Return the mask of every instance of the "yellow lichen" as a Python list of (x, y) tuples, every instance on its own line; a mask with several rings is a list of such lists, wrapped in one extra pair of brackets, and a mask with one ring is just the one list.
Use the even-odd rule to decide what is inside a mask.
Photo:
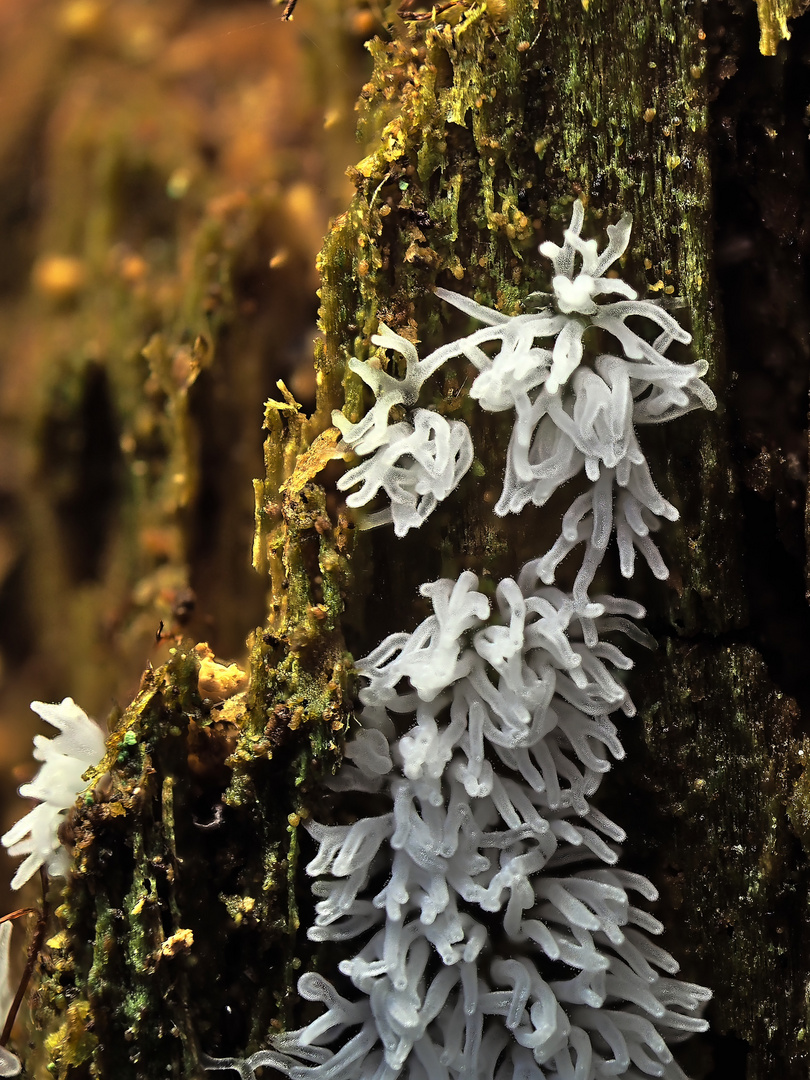
[(162, 942), (160, 949), (160, 955), (163, 957), (174, 957), (179, 953), (189, 950), (194, 942), (193, 930), (188, 929), (180, 929)]

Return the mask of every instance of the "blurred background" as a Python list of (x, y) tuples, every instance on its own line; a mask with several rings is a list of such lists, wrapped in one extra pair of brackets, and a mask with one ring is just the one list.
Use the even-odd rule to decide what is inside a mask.
[[(299, 0), (291, 23), (267, 0), (0, 0), (0, 772), (0, 826), (5, 830), (25, 809), (14, 790), (34, 772), (30, 738), (42, 726), (27, 706), (32, 699), (59, 700), (68, 695), (101, 721), (132, 699), (145, 666), (164, 662), (173, 633), (208, 641), (219, 657), (244, 659), (246, 634), (264, 621), (267, 582), (250, 569), (254, 477), (262, 476), (262, 405), (282, 377), (306, 409), (315, 401), (311, 346), (317, 333), (316, 256), (331, 217), (345, 209), (352, 191), (344, 171), (363, 154), (355, 139), (355, 102), (371, 67), (363, 43), (380, 25), (363, 0)], [(1, 893), (14, 866), (0, 854)]]

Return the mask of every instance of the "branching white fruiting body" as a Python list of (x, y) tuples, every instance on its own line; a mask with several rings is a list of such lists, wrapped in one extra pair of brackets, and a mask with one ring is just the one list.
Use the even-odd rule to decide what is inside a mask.
[(649, 1075), (682, 1078), (666, 1043), (707, 1027), (697, 1013), (709, 992), (670, 978), (678, 969), (672, 957), (647, 939), (663, 929), (655, 919), (631, 905), (629, 890), (655, 900), (657, 892), (645, 878), (614, 868), (623, 831), (589, 803), (613, 757), (624, 756), (610, 712), (633, 713), (632, 703), (616, 675), (631, 663), (604, 635), (619, 632), (645, 637), (628, 618), (643, 614), (636, 604), (604, 597), (579, 616), (568, 596), (538, 583), (536, 563), (527, 565), (517, 582), (508, 578), (497, 587), (495, 619), (473, 573), (423, 586), (435, 610), (412, 634), (393, 634), (356, 667), (368, 684), (361, 692), (360, 732), (346, 746), (347, 764), (337, 778), (336, 789), (388, 793), (392, 811), (348, 826), (308, 826), (320, 852), (307, 868), (318, 901), (310, 939), (364, 943), (355, 957), (339, 965), (361, 996), (354, 1002), (343, 999), (320, 975), (304, 975), (298, 987), (304, 997), (325, 1003), (326, 1012), (306, 1027), (274, 1039), (277, 1067), (302, 1080), (393, 1080), (407, 1067), (408, 1080), (483, 1080), (506, 1077)]
[[(411, 633), (392, 634), (355, 666), (362, 679), (360, 729), (346, 744), (346, 762), (330, 786), (388, 801), (385, 812), (344, 825), (306, 825), (319, 850), (307, 867), (317, 902), (310, 940), (357, 944), (338, 968), (354, 989), (346, 999), (321, 974), (306, 972), (298, 983), (301, 996), (326, 1008), (305, 1027), (272, 1038), (272, 1047), (244, 1059), (207, 1059), (208, 1069), (232, 1069), (248, 1080), (264, 1065), (298, 1080), (593, 1080), (617, 1077), (685, 1080), (669, 1045), (708, 1026), (699, 1013), (710, 991), (675, 979), (676, 960), (649, 939), (663, 930), (656, 919), (630, 902), (630, 892), (655, 901), (652, 883), (616, 867), (623, 831), (592, 804), (604, 774), (624, 754), (611, 713), (634, 713), (622, 676), (633, 664), (611, 639), (617, 633), (650, 643), (636, 623), (644, 611), (633, 602), (587, 593), (615, 529), (623, 575), (632, 576), (637, 548), (659, 578), (668, 574), (649, 532), (678, 512), (656, 491), (634, 425), (664, 422), (716, 401), (701, 379), (706, 363), (676, 364), (663, 355), (672, 342), (691, 338), (659, 305), (639, 300), (629, 284), (605, 275), (629, 244), (630, 215), (609, 228), (605, 252), (579, 237), (585, 212), (577, 202), (563, 244), (540, 246), (553, 263), (552, 292), (526, 298), (538, 311), (510, 317), (442, 289), (437, 294), (486, 326), (419, 359), (414, 345), (385, 328), (372, 342), (406, 358), (403, 381), (355, 359), (350, 365), (375, 392), (377, 404), (357, 425), (334, 413), (347, 447), (370, 459), (343, 476), (341, 489), (363, 484), (348, 503), (363, 506), (382, 488), (392, 503), (367, 523), (393, 522), (398, 535), (421, 523), (469, 467), (471, 452), (463, 436), (448, 434), (421, 414), (390, 424), (390, 409), (415, 406), (422, 384), (448, 359), (464, 356), (479, 370), (470, 393), (488, 411), (516, 410), (499, 513), (518, 512), (529, 501), (540, 506), (567, 480), (583, 472), (592, 485), (566, 512), (556, 545), (496, 587), (495, 612), (472, 572), (421, 586), (434, 611)], [(551, 586), (558, 563), (581, 542), (586, 552), (571, 596)], [(587, 366), (583, 336), (592, 329), (619, 342), (621, 355), (601, 351)], [(650, 321), (661, 331), (652, 343), (626, 325), (631, 316)]]
[(68, 696), (59, 705), (33, 701), (30, 708), (61, 733), (50, 740), (41, 734), (34, 737), (34, 758), (43, 763), (32, 782), (21, 786), (20, 795), (38, 800), (38, 804), (12, 827), (0, 840), (12, 856), (26, 856), (13, 877), (11, 887), (18, 890), (42, 865), (53, 876), (65, 876), (69, 865), (69, 857), (58, 836), (58, 830), (66, 812), (75, 802), (78, 795), (86, 786), (82, 778), (87, 769), (98, 764), (105, 752), (105, 739), (101, 730)]
[[(389, 426), (390, 407), (415, 405), (424, 382), (450, 358), (465, 357), (479, 370), (469, 393), (487, 411), (515, 410), (516, 419), (507, 453), (503, 491), (495, 509), (497, 514), (517, 513), (529, 502), (541, 507), (561, 485), (584, 471), (594, 487), (574, 502), (563, 520), (562, 534), (541, 568), (544, 582), (552, 583), (557, 564), (580, 542), (587, 548), (575, 591), (584, 598), (612, 534), (616, 534), (623, 576), (632, 576), (636, 550), (640, 551), (657, 578), (669, 573), (650, 534), (659, 528), (659, 519), (677, 520), (677, 511), (655, 488), (635, 428), (670, 421), (696, 408), (716, 408), (714, 396), (701, 378), (708, 368), (704, 360), (681, 365), (664, 356), (673, 342), (688, 344), (692, 337), (657, 303), (640, 300), (628, 283), (605, 274), (628, 247), (632, 218), (627, 214), (608, 230), (609, 244), (600, 256), (594, 240), (582, 241), (583, 204), (575, 201), (570, 225), (561, 246), (546, 241), (539, 250), (553, 263), (552, 292), (527, 295), (525, 304), (538, 310), (510, 317), (448, 290), (436, 289), (437, 295), (485, 327), (438, 349), (420, 361), (414, 345), (384, 326), (372, 343), (401, 354), (406, 360), (406, 378), (398, 380), (373, 365), (352, 359), (350, 366), (373, 388), (378, 402), (360, 422), (352, 426), (340, 412), (332, 414), (348, 448), (373, 458), (341, 477), (342, 490), (366, 481), (347, 501), (350, 506), (365, 506), (381, 488), (388, 490), (392, 506), (365, 519), (366, 528), (394, 520), (398, 536), (420, 523), (455, 487), (472, 462), (472, 449), (453, 421), (453, 440), (446, 436), (441, 453), (412, 434), (407, 420)], [(618, 342), (619, 352), (599, 352), (585, 364), (585, 333)], [(659, 332), (652, 342), (627, 324), (630, 319), (655, 326)], [(427, 454), (433, 466), (428, 475), (421, 459)], [(406, 451), (406, 436), (418, 452)], [(602, 303), (610, 293), (623, 299)], [(437, 416), (436, 425), (449, 425)], [(389, 471), (395, 457), (398, 469)]]
[(348, 364), (372, 389), (377, 399), (373, 409), (356, 424), (351, 424), (340, 411), (334, 411), (331, 418), (343, 435), (345, 446), (359, 455), (372, 455), (338, 479), (338, 490), (347, 490), (360, 484), (360, 488), (348, 496), (347, 505), (358, 508), (365, 505), (383, 488), (388, 496), (389, 506), (367, 517), (361, 524), (365, 529), (392, 522), (396, 536), (404, 536), (411, 528), (419, 527), (440, 502), (454, 490), (473, 462), (472, 438), (466, 425), (457, 421), (448, 421), (440, 414), (423, 409), (415, 409), (412, 419), (389, 424), (390, 409), (415, 404), (423, 383), (435, 369), (420, 361), (412, 343), (380, 323), (380, 332), (372, 337), (372, 343), (401, 354), (406, 360), (406, 375), (399, 381), (372, 364), (352, 359)]

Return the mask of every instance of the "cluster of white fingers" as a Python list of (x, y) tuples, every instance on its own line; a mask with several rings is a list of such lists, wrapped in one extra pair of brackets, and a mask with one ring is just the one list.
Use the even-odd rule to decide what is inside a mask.
[[(554, 264), (550, 292), (526, 297), (523, 313), (512, 317), (440, 288), (437, 295), (484, 326), (420, 359), (413, 344), (383, 325), (371, 342), (406, 362), (403, 379), (384, 371), (379, 359), (349, 364), (375, 394), (374, 408), (356, 423), (335, 412), (345, 449), (364, 459), (338, 482), (350, 506), (363, 508), (385, 494), (388, 502), (360, 521), (367, 526), (390, 523), (398, 536), (421, 524), (462, 479), (474, 457), (467, 426), (418, 405), (424, 383), (448, 360), (464, 358), (478, 371), (469, 393), (486, 411), (515, 413), (497, 514), (518, 513), (529, 503), (542, 507), (564, 482), (582, 475), (587, 486), (565, 513), (555, 545), (496, 586), (493, 602), (470, 571), (421, 586), (434, 611), (413, 631), (392, 634), (360, 661), (359, 727), (346, 744), (344, 765), (331, 783), (336, 796), (366, 797), (374, 812), (342, 824), (307, 824), (318, 851), (307, 867), (316, 903), (310, 940), (337, 943), (344, 953), (333, 982), (311, 970), (297, 984), (302, 998), (324, 1009), (301, 1028), (270, 1038), (270, 1046), (246, 1058), (207, 1059), (206, 1068), (235, 1070), (248, 1080), (263, 1066), (301, 1080), (601, 1080), (614, 1077), (686, 1080), (672, 1053), (673, 1043), (708, 1026), (700, 1013), (711, 992), (675, 978), (679, 964), (653, 940), (663, 926), (634, 899), (654, 902), (657, 891), (646, 878), (617, 867), (624, 831), (598, 808), (596, 796), (611, 762), (625, 756), (613, 717), (635, 712), (624, 681), (631, 663), (620, 642), (652, 643), (638, 622), (645, 612), (634, 602), (589, 593), (613, 535), (623, 576), (633, 576), (637, 551), (659, 579), (669, 574), (651, 534), (678, 513), (656, 488), (636, 432), (640, 426), (673, 420), (698, 407), (715, 408), (702, 361), (678, 364), (665, 355), (673, 341), (688, 345), (691, 337), (660, 304), (640, 300), (628, 283), (607, 274), (629, 245), (630, 216), (609, 227), (606, 250), (581, 237), (585, 208), (577, 201), (562, 246), (544, 242), (540, 250)], [(570, 595), (553, 586), (557, 566), (581, 544), (585, 551)], [(600, 343), (595, 356), (586, 351), (588, 333)]]

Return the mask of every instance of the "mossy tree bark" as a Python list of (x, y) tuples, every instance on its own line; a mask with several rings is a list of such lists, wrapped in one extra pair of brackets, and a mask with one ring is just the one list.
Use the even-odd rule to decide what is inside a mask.
[[(559, 239), (574, 198), (585, 198), (592, 235), (630, 209), (636, 222), (623, 276), (654, 296), (676, 295), (720, 396), (726, 380), (711, 198), (722, 163), (712, 162), (711, 95), (717, 100), (733, 37), (739, 62), (757, 48), (757, 29), (721, 6), (631, 0), (486, 0), (391, 16), (393, 34), (372, 44), (374, 74), (364, 90), (361, 128), (371, 150), (352, 172), (357, 194), (328, 237), (320, 259), (322, 340), (316, 349), (317, 407), (307, 419), (287, 393), (267, 407), (266, 475), (256, 483), (255, 566), (270, 577), (269, 617), (251, 639), (249, 682), (183, 643), (164, 668), (145, 674), (140, 694), (118, 723), (94, 790), (72, 823), (78, 859), (39, 976), (33, 1016), (47, 1038), (31, 1060), (62, 1078), (201, 1076), (200, 1054), (236, 1055), (263, 1047), (272, 1031), (296, 1021), (295, 971), (322, 960), (305, 940), (311, 903), (299, 856), (302, 817), (340, 812), (325, 805), (317, 781), (340, 762), (340, 735), (351, 721), (351, 661), (392, 630), (412, 628), (424, 612), (415, 590), (423, 581), (469, 568), (493, 583), (551, 545), (568, 498), (508, 520), (494, 517), (510, 421), (473, 410), (465, 367), (445, 368), (432, 384), (432, 408), (470, 423), (477, 460), (456, 494), (417, 532), (398, 542), (386, 529), (356, 534), (333, 487), (340, 454), (329, 411), (341, 407), (355, 420), (368, 405), (346, 359), (370, 356), (369, 339), (380, 321), (430, 349), (461, 325), (432, 295), (437, 283), (510, 313), (548, 280), (535, 248), (542, 238)], [(712, 1036), (687, 1048), (694, 1074), (709, 1071), (713, 1043), (718, 1077), (803, 1077), (809, 947), (806, 925), (808, 798), (797, 706), (775, 684), (748, 626), (751, 579), (744, 562), (743, 506), (732, 461), (733, 432), (723, 408), (712, 416), (694, 414), (646, 442), (661, 490), (681, 508), (681, 522), (662, 531), (660, 544), (673, 576), (661, 585), (640, 571), (631, 590), (646, 605), (660, 648), (632, 677), (642, 719), (625, 730), (631, 758), (616, 770), (606, 796), (610, 814), (630, 832), (626, 859), (660, 884), (669, 946), (689, 977), (713, 987)]]

